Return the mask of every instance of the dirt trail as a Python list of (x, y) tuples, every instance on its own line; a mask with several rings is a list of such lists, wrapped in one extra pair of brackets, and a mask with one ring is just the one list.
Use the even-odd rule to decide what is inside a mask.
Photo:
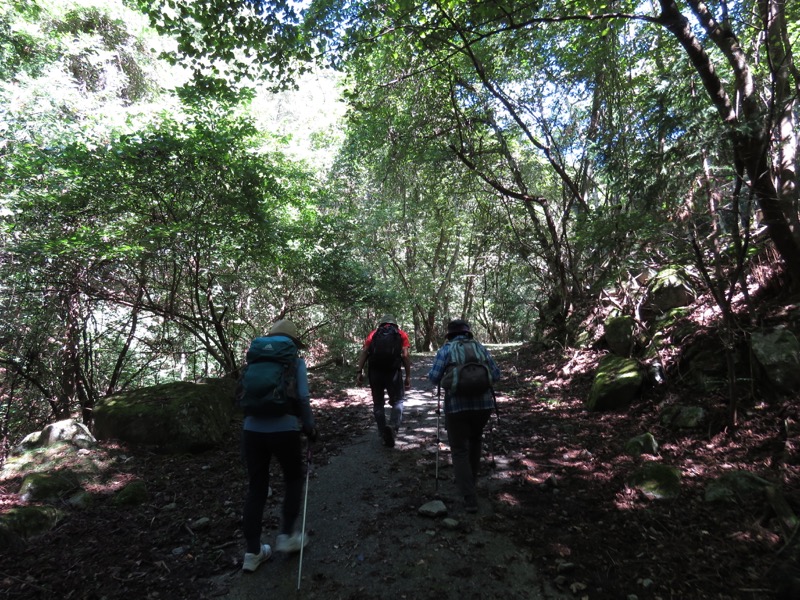
[[(502, 476), (502, 466), (498, 471), (486, 467), (479, 483), (480, 509), (477, 515), (464, 514), (456, 495), (442, 418), (438, 492), (436, 488), (436, 397), (425, 377), (433, 357), (415, 357), (413, 389), (407, 394), (403, 426), (393, 449), (383, 447), (374, 425), (354, 440), (327, 464), (311, 470), (306, 525), (310, 541), (303, 554), (302, 576), (298, 593), (299, 555), (283, 556), (277, 554), (254, 574), (243, 575), (239, 570), (214, 579), (226, 591), (226, 600), (299, 597), (333, 599), (433, 599), (502, 598), (549, 599), (565, 597), (539, 578), (529, 552), (494, 530), (503, 530), (492, 507), (492, 479)], [(453, 522), (418, 515), (419, 506), (438, 497), (444, 501)], [(278, 516), (280, 497), (269, 502), (267, 510)], [(367, 399), (367, 389), (353, 389), (347, 393)], [(264, 540), (274, 545), (274, 531), (265, 531)]]

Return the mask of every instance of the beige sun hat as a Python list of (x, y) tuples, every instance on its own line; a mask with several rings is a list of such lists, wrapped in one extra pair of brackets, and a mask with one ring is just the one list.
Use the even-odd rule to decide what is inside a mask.
[(390, 314), (386, 314), (381, 317), (381, 318), (378, 323), (378, 326), (385, 324), (392, 324), (396, 326), (398, 325), (396, 320), (394, 316)]
[(292, 339), (299, 348), (305, 348), (305, 346), (300, 339), (297, 327), (293, 322), (287, 319), (282, 319), (273, 324), (267, 335), (283, 335)]

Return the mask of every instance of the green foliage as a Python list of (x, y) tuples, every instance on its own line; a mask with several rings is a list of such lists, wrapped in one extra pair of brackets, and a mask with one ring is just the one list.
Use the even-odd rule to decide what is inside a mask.
[(171, 36), (177, 43), (177, 50), (165, 52), (163, 56), (172, 63), (187, 62), (196, 80), (202, 84), (205, 93), (226, 95), (243, 80), (267, 79), (274, 83), (276, 89), (291, 86), (295, 77), (308, 69), (304, 64), (311, 58), (300, 29), (300, 5), (287, 0), (257, 0), (246, 2), (222, 0), (140, 0), (139, 5), (162, 35)]
[[(276, 318), (289, 316), (324, 338), (319, 346), (344, 355), (383, 310), (398, 314), (422, 350), (440, 343), (442, 323), (452, 316), (468, 317), (486, 340), (504, 341), (552, 334), (565, 341), (604, 288), (656, 263), (703, 262), (708, 281), (730, 282), (754, 250), (745, 241), (751, 200), (736, 190), (742, 156), (789, 156), (760, 141), (781, 139), (764, 125), (797, 113), (793, 98), (769, 96), (796, 85), (794, 66), (771, 55), (781, 44), (764, 45), (753, 1), (731, 5), (728, 21), (708, 7), (730, 38), (741, 41), (741, 59), (764, 97), (750, 97), (713, 34), (696, 38), (700, 54), (690, 56), (656, 10), (630, 2), (445, 2), (422, 6), (402, 0), (356, 1), (139, 0), (160, 36), (127, 3), (11, 2), (0, 3), (0, 94), (4, 100), (0, 220), (2, 295), (0, 360), (10, 373), (2, 383), (24, 400), (8, 409), (14, 419), (72, 412), (111, 390), (168, 379), (235, 372), (245, 342)], [(301, 109), (318, 101), (300, 92), (277, 99), (256, 91), (254, 80), (264, 77), (271, 89), (293, 87), (315, 58), (341, 69), (347, 112), (343, 126)], [(796, 7), (780, 4), (788, 22), (780, 42), (797, 54)], [(782, 211), (796, 220), (797, 197), (786, 197)], [(720, 118), (722, 97), (731, 99), (733, 117)], [(752, 163), (743, 183), (753, 187)], [(768, 188), (753, 199), (770, 200)]]
[[(157, 382), (158, 378), (233, 372), (239, 364), (239, 347), (283, 311), (314, 302), (309, 270), (319, 253), (319, 219), (315, 208), (316, 186), (308, 172), (276, 149), (277, 142), (257, 132), (250, 121), (230, 115), (225, 108), (206, 104), (180, 118), (165, 116), (139, 131), (114, 132), (102, 143), (73, 141), (58, 147), (16, 146), (9, 158), (8, 181), (3, 191), (5, 248), (9, 259), (2, 270), (9, 294), (4, 299), (4, 314), (16, 317), (2, 323), (3, 334), (26, 340), (16, 351), (35, 357), (32, 368), (25, 367), (21, 356), (8, 355), (9, 361), (67, 414), (78, 403), (88, 407), (98, 396), (121, 387)], [(20, 332), (19, 323), (31, 323)]]

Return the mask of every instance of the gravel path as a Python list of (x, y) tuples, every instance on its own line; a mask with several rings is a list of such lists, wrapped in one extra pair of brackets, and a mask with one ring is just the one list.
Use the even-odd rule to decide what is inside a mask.
[[(276, 555), (251, 575), (236, 571), (214, 580), (227, 591), (223, 598), (234, 600), (274, 598), (367, 599), (530, 599), (567, 598), (538, 577), (528, 550), (515, 546), (505, 535), (494, 532), (501, 517), (493, 511), (492, 479), (501, 476), (501, 469), (486, 468), (479, 484), (480, 510), (476, 516), (464, 513), (457, 499), (442, 421), (438, 489), (436, 485), (436, 398), (424, 376), (433, 358), (414, 357), (414, 389), (407, 393), (404, 423), (394, 448), (384, 448), (374, 425), (325, 465), (311, 470), (306, 525), (310, 541), (303, 554), (301, 579), (298, 591), (299, 555)], [(450, 512), (445, 519), (419, 516), (418, 507), (434, 499), (442, 499)], [(367, 409), (368, 389), (350, 389), (349, 394), (363, 398)], [(266, 510), (278, 514), (280, 497), (269, 503)]]

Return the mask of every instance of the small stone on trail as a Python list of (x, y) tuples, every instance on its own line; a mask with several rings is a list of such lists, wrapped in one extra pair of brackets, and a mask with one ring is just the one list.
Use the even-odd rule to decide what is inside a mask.
[(443, 524), (446, 528), (454, 530), (458, 528), (460, 524), (458, 520), (451, 518), (445, 518), (442, 522)]
[(443, 516), (447, 514), (447, 508), (441, 500), (435, 500), (425, 504), (418, 509), (418, 513), (423, 516), (434, 517)]

